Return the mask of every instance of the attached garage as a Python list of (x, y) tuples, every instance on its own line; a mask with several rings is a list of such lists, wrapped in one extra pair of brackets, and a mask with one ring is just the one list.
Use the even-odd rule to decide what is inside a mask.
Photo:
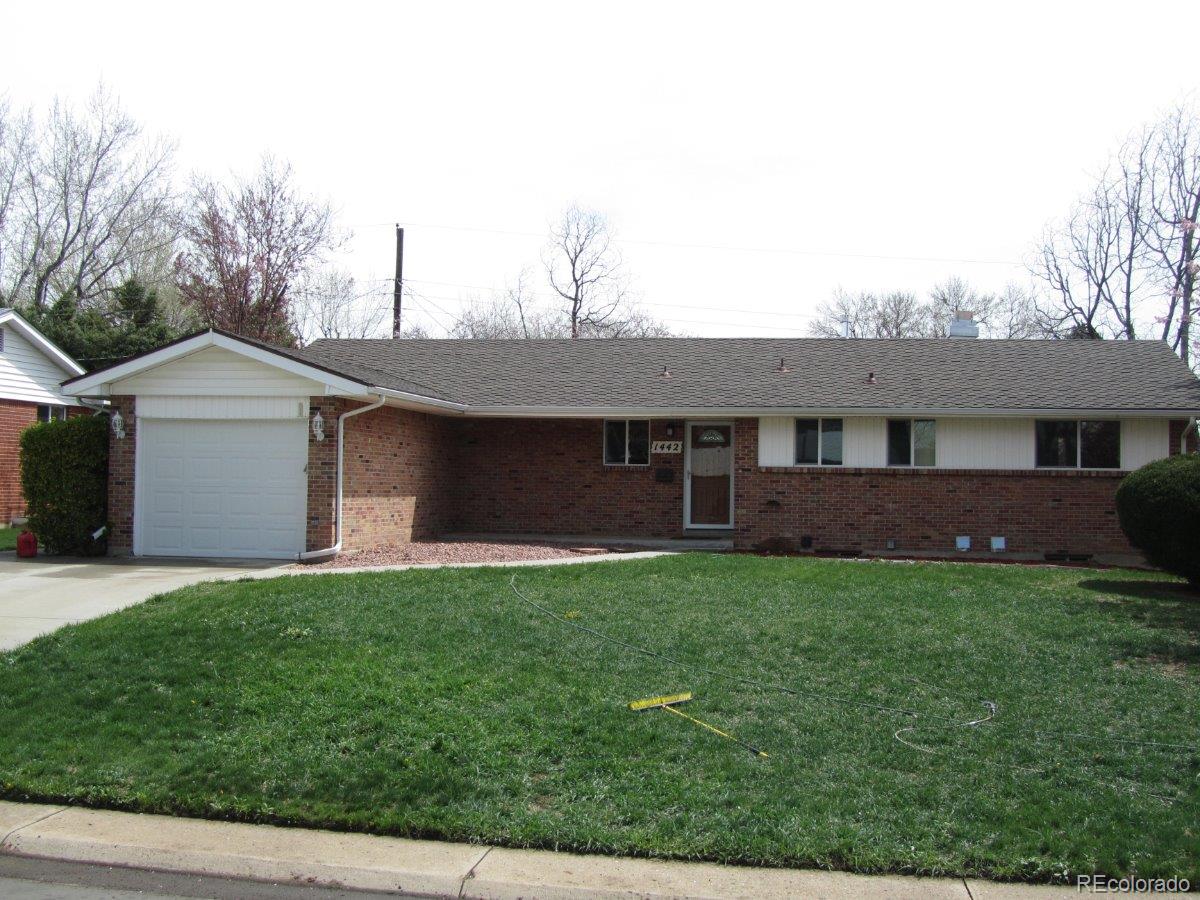
[(304, 550), (305, 531), (307, 442), (306, 420), (207, 420), (142, 418), (137, 459), (137, 495), (140, 515), (135, 513), (135, 547), (142, 556), (294, 558)]
[(111, 400), (116, 418), (110, 445), (110, 546), (138, 556), (291, 559), (334, 552), (317, 527), (310, 535), (309, 526), (337, 515), (340, 492), (319, 491), (311, 498), (308, 474), (313, 453), (322, 472), (338, 431), (334, 420), (327, 440), (312, 401), (332, 397), (374, 400), (367, 386), (291, 357), (288, 351), (209, 331), (73, 382), (77, 393)]

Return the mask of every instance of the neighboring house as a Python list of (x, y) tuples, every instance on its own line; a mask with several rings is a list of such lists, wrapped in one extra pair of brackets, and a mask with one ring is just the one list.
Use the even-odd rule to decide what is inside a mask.
[(1113, 494), (1123, 472), (1180, 451), (1200, 410), (1200, 382), (1163, 342), (1116, 341), (732, 339), (504, 340), (321, 340), (302, 350), (284, 350), (211, 330), (65, 384), (67, 393), (110, 401), (119, 414), (111, 442), (110, 509), (112, 552), (150, 555), (294, 557), (366, 548), (450, 531), (642, 537), (725, 536), (738, 548), (811, 548), (818, 551), (954, 551), (959, 536), (986, 551), (998, 537), (1011, 552), (1091, 554), (1130, 552), (1116, 520)]
[(19, 434), (28, 425), (54, 418), (64, 418), (77, 404), (77, 400), (62, 393), (60, 383), (66, 378), (83, 374), (84, 368), (56, 346), (12, 309), (0, 307), (0, 527), (24, 513), (24, 502), (21, 494), (19, 468)]

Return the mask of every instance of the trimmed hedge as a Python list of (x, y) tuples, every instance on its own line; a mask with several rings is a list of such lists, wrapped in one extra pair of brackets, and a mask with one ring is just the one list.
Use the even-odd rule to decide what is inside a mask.
[(1121, 527), (1132, 544), (1141, 550), (1153, 565), (1200, 585), (1200, 454), (1186, 454), (1152, 462), (1126, 476), (1116, 491), (1116, 505)]
[(53, 554), (96, 555), (105, 553), (106, 539), (93, 539), (92, 533), (107, 523), (108, 416), (76, 416), (67, 419), (30, 426), (20, 434), (21, 482), (26, 504), (29, 527), (47, 552)]

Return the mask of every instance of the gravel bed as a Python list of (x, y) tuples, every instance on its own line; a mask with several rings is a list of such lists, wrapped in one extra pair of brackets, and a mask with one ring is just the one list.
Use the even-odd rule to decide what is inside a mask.
[(425, 563), (451, 564), (456, 563), (501, 562), (528, 560), (550, 560), (610, 552), (607, 548), (509, 542), (427, 540), (342, 554), (332, 559), (312, 564), (302, 564), (303, 568), (317, 569)]

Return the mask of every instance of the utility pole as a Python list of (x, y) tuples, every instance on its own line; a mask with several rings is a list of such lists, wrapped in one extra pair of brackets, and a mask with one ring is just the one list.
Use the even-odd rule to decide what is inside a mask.
[(403, 263), (404, 241), (404, 229), (397, 223), (396, 228), (396, 246), (393, 315), (393, 339), (401, 338), (402, 318)]

